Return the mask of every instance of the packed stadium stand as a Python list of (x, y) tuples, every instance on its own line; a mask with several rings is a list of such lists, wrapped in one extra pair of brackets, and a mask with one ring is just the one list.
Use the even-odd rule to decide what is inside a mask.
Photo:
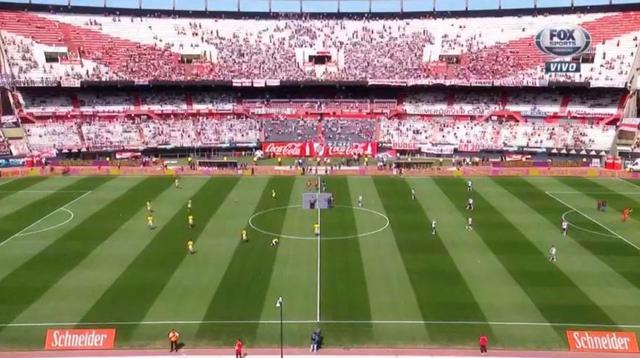
[[(375, 21), (354, 18), (340, 19), (232, 19), (216, 18), (211, 21), (193, 18), (71, 14), (2, 10), (0, 14), (1, 34), (11, 71), (17, 79), (33, 84), (50, 81), (107, 80), (269, 80), (367, 80), (465, 83), (496, 81), (502, 84), (535, 84), (549, 80), (588, 82), (601, 86), (623, 87), (631, 72), (640, 33), (640, 12), (635, 11), (537, 16), (518, 16), (430, 19), (382, 19)], [(583, 59), (581, 72), (575, 74), (552, 75), (544, 73), (544, 62), (552, 58), (537, 50), (530, 38), (549, 23), (579, 25), (590, 32), (593, 44), (588, 61)]]

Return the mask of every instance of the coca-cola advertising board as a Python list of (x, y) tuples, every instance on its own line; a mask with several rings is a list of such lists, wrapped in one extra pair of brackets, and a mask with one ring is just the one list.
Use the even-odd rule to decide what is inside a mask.
[(270, 157), (270, 156), (277, 157), (305, 157), (311, 155), (311, 144), (307, 142), (270, 142), (268, 143), (262, 143), (262, 150), (265, 156)]
[(262, 144), (262, 150), (266, 156), (277, 157), (342, 157), (365, 156), (372, 157), (376, 155), (378, 146), (376, 142), (337, 143), (307, 142), (268, 142)]

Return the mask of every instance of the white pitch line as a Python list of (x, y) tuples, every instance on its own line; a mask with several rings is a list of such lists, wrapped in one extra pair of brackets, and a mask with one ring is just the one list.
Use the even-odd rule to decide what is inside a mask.
[(544, 192), (549, 196), (571, 209), (580, 214), (588, 219), (606, 230), (612, 234), (616, 237), (622, 240), (630, 245), (636, 249), (640, 251), (640, 247), (639, 247), (623, 237), (606, 226), (576, 208), (562, 200), (557, 197), (549, 192)]
[(16, 180), (15, 177), (14, 179), (10, 179), (2, 182), (0, 182), (0, 186), (5, 185), (12, 182)]
[(317, 294), (316, 317), (316, 322), (320, 322), (320, 315), (321, 279), (321, 237), (322, 227), (320, 226), (321, 214), (319, 203), (319, 196), (321, 188), (321, 178), (322, 177), (318, 176), (317, 181), (317, 192), (316, 196), (317, 216), (317, 222), (319, 230), (317, 241)]
[(92, 192), (93, 191), (86, 191), (84, 194), (54, 210), (45, 216), (36, 221), (28, 226), (24, 228), (17, 233), (5, 240), (1, 242), (0, 243), (0, 247), (1, 247), (15, 238), (20, 236), (23, 232), (36, 225), (52, 215), (56, 212), (67, 207), (68, 206), (78, 201), (86, 196)]
[(40, 233), (53, 230), (65, 225), (74, 219), (75, 215), (74, 212), (66, 208), (61, 208), (57, 210), (60, 211), (66, 211), (69, 216), (66, 220), (62, 222), (55, 225), (38, 230), (34, 231), (24, 232), (16, 234), (16, 236), (26, 236)]
[(573, 194), (587, 195), (592, 194), (596, 195), (601, 194), (599, 195), (611, 194), (632, 195), (640, 195), (640, 189), (639, 191), (631, 192), (619, 192), (615, 191), (603, 192), (590, 192), (568, 191), (550, 191), (545, 193), (550, 194), (558, 194), (562, 195)]
[(82, 190), (0, 190), (0, 192), (6, 192), (25, 193), (85, 193), (88, 191)]
[[(543, 322), (501, 321), (449, 321), (427, 320), (373, 320), (369, 321), (363, 320), (324, 320), (320, 321), (312, 320), (286, 320), (282, 323), (289, 324), (315, 324), (319, 323), (328, 324), (342, 324), (347, 325), (370, 324), (393, 325), (481, 325), (508, 326), (540, 326), (545, 327), (550, 326), (565, 327), (620, 328), (629, 328), (636, 329), (640, 328), (640, 324), (610, 324), (588, 323)], [(216, 324), (280, 324), (280, 320), (205, 320), (201, 321), (193, 320), (166, 320), (162, 321), (117, 321), (95, 322), (37, 322), (0, 324), (0, 327), (36, 327), (75, 326), (144, 325), (174, 325), (178, 324), (187, 325)]]

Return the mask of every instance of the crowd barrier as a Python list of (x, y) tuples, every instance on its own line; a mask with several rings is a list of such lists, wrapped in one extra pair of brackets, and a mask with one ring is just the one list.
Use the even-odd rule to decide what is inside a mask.
[[(529, 176), (533, 177), (558, 176), (607, 177), (634, 179), (640, 179), (640, 172), (583, 167), (551, 167), (545, 168), (527, 167), (523, 168), (511, 167), (482, 167), (465, 167), (458, 169), (454, 168), (440, 167), (425, 169), (400, 170), (392, 169), (380, 169), (373, 167), (363, 167), (339, 169), (329, 169), (318, 171), (322, 175), (375, 176), (494, 176)], [(294, 167), (257, 166), (244, 169), (202, 169), (194, 170), (183, 168), (144, 167), (89, 167), (85, 166), (71, 167), (62, 167), (48, 166), (35, 168), (0, 168), (0, 177), (7, 178), (34, 176), (53, 176), (60, 175), (83, 176), (119, 175), (128, 176), (208, 176), (297, 175), (302, 175), (302, 170)], [(307, 170), (306, 174), (315, 175), (315, 170)]]

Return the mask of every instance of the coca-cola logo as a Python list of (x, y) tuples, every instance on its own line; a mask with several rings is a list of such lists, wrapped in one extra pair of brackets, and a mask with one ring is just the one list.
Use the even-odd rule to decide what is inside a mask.
[(263, 147), (263, 151), (268, 154), (278, 155), (283, 156), (299, 156), (304, 155), (303, 150), (304, 143), (290, 142), (288, 143), (268, 143)]
[(370, 154), (370, 150), (367, 150), (367, 143), (354, 143), (349, 145), (335, 146), (328, 146), (328, 156), (350, 156)]

